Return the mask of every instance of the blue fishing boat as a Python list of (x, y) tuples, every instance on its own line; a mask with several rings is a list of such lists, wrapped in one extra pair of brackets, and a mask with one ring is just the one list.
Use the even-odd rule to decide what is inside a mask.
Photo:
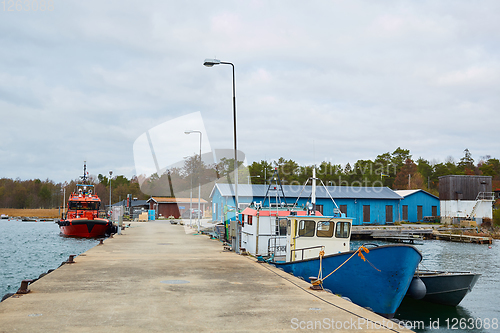
[[(244, 229), (247, 246), (252, 250), (250, 253), (263, 256), (262, 251), (267, 251), (271, 264), (307, 281), (311, 280), (313, 289), (327, 289), (334, 293), (348, 298), (356, 304), (370, 309), (375, 312), (388, 318), (392, 318), (408, 290), (418, 265), (422, 259), (422, 255), (414, 246), (405, 244), (362, 246), (354, 251), (350, 251), (350, 239), (353, 219), (347, 217), (336, 207), (334, 216), (322, 216), (315, 208), (315, 190), (316, 186), (315, 169), (313, 169), (311, 202), (308, 206), (306, 214), (288, 208), (288, 215), (278, 208), (250, 207), (242, 212), (243, 226), (247, 225), (249, 229)], [(262, 235), (261, 225), (267, 222), (272, 226)], [(260, 247), (263, 242), (264, 248)]]
[[(342, 296), (347, 297), (355, 304), (369, 308), (375, 312), (388, 318), (392, 318), (407, 292), (414, 275), (415, 270), (422, 258), (421, 253), (412, 246), (395, 244), (368, 248), (368, 254), (362, 248), (355, 251), (343, 252), (335, 254), (325, 255), (320, 259), (319, 248), (317, 257), (293, 261), (273, 262), (275, 266), (289, 273), (307, 280), (313, 277), (321, 281), (322, 287)], [(310, 248), (303, 248), (310, 253), (314, 251)], [(363, 254), (364, 260), (358, 255), (359, 253)], [(335, 272), (326, 278), (326, 276), (335, 270)]]

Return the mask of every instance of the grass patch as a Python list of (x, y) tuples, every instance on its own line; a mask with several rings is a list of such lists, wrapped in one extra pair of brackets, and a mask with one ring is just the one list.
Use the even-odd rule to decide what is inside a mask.
[(20, 209), (4, 208), (0, 208), (0, 214), (4, 214), (10, 217), (28, 217), (51, 218), (59, 218), (59, 208), (51, 209)]

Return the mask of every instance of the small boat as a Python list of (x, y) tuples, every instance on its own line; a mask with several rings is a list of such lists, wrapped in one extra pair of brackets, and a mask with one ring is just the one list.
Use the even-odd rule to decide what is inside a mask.
[[(307, 281), (311, 280), (313, 289), (327, 289), (334, 293), (348, 298), (355, 304), (369, 308), (373, 311), (388, 318), (392, 318), (408, 290), (416, 269), (423, 256), (413, 245), (399, 244), (369, 247), (363, 246), (354, 251), (350, 251), (350, 239), (353, 219), (347, 217), (336, 208), (335, 216), (322, 216), (315, 208), (315, 171), (313, 168), (313, 181), (311, 203), (307, 208), (306, 214), (296, 212), (292, 209), (287, 210), (282, 206), (263, 208), (258, 205), (246, 209), (242, 212), (243, 222), (243, 236), (242, 243), (249, 247), (250, 253), (254, 252), (258, 255), (264, 251), (272, 252), (269, 261), (272, 265)], [(264, 223), (266, 228), (262, 229)]]
[(82, 184), (77, 184), (77, 191), (72, 193), (68, 199), (67, 210), (66, 214), (57, 222), (60, 228), (61, 233), (66, 236), (90, 238), (108, 236), (113, 233), (117, 233), (117, 226), (107, 219), (99, 218), (99, 210), (101, 202), (100, 198), (94, 192), (94, 186), (87, 183), (87, 177), (86, 166), (84, 163), (84, 176), (82, 177)]
[(1, 214), (0, 217), (0, 219), (8, 219), (9, 217), (9, 216), (5, 214)]
[[(444, 271), (420, 270), (419, 268), (414, 275), (414, 281), (421, 280), (425, 287), (425, 295), (423, 292), (418, 296), (417, 296), (409, 290), (407, 296), (425, 301), (444, 305), (457, 306), (467, 294), (471, 291), (481, 274), (469, 272), (460, 272), (454, 271), (450, 272)], [(413, 280), (411, 284), (415, 284)]]

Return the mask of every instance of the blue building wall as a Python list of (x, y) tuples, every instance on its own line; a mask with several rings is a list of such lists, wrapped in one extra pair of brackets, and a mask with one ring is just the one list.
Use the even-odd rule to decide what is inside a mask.
[[(403, 206), (408, 206), (408, 219), (404, 219), (409, 222), (422, 222), (424, 217), (429, 216), (433, 216), (432, 207), (435, 206), (437, 212), (436, 216), (440, 216), (440, 202), (438, 198), (424, 191), (419, 191), (404, 197), (403, 201), (401, 199), (400, 212), (401, 220), (403, 220)], [(418, 210), (418, 206), (422, 206), (422, 218), (419, 219), (417, 215)]]
[[(400, 203), (401, 199), (369, 199), (335, 198), (336, 206), (346, 205), (347, 217), (353, 218), (353, 225), (386, 224), (387, 219), (386, 214), (386, 206), (391, 206), (392, 218), (391, 222), (400, 221)], [(224, 221), (224, 206), (234, 207), (234, 198), (231, 196), (223, 196), (215, 189), (212, 195), (212, 221)], [(329, 216), (333, 215), (335, 206), (330, 198), (317, 198), (317, 205), (323, 205), (323, 215)], [(256, 196), (254, 197), (239, 197), (239, 203), (261, 202), (264, 206), (268, 204), (268, 200), (264, 201), (264, 196)], [(309, 198), (300, 198), (298, 202), (297, 198), (287, 197), (286, 200), (287, 204), (294, 204), (296, 201), (298, 207), (303, 207), (309, 202)], [(369, 221), (363, 221), (363, 206), (370, 206)], [(234, 211), (228, 211), (226, 218), (232, 220), (235, 216)], [(274, 204), (274, 199), (270, 201)]]

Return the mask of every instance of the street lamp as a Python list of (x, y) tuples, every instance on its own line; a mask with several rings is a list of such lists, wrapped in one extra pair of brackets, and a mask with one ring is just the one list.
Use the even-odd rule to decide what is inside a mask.
[(235, 205), (236, 219), (238, 220), (238, 173), (237, 150), (237, 146), (236, 123), (236, 108), (235, 85), (235, 71), (234, 64), (227, 62), (223, 62), (217, 59), (205, 59), (204, 66), (208, 67), (212, 67), (215, 65), (223, 64), (227, 64), (232, 66), (233, 80), (232, 79), (233, 87), (233, 112), (234, 134), (234, 164), (235, 178), (234, 176), (235, 182)]
[(111, 181), (112, 173), (113, 173), (111, 169), (109, 172), (110, 179), (109, 180), (110, 191), (109, 202), (110, 217), (111, 219), (111, 208), (112, 210), (111, 206), (112, 204), (111, 193), (112, 195), (111, 188)]
[(201, 173), (201, 159), (202, 139), (202, 132), (198, 130), (187, 130), (184, 132), (187, 136), (188, 135), (192, 133), (199, 133), (200, 137), (200, 160), (198, 176), (198, 186), (199, 190), (198, 201), (198, 227), (198, 233), (200, 230), (200, 217), (201, 207), (200, 203), (201, 199), (201, 181), (200, 177)]
[(257, 178), (260, 178), (260, 175), (252, 176), (248, 175), (247, 177), (249, 186), (250, 184), (250, 178), (255, 178), (253, 177)]
[[(190, 201), (189, 212), (189, 216), (190, 220), (189, 225), (190, 229), (192, 226), (192, 191), (193, 176), (191, 173), (190, 178)], [(190, 157), (184, 157), (184, 159), (188, 159)]]

